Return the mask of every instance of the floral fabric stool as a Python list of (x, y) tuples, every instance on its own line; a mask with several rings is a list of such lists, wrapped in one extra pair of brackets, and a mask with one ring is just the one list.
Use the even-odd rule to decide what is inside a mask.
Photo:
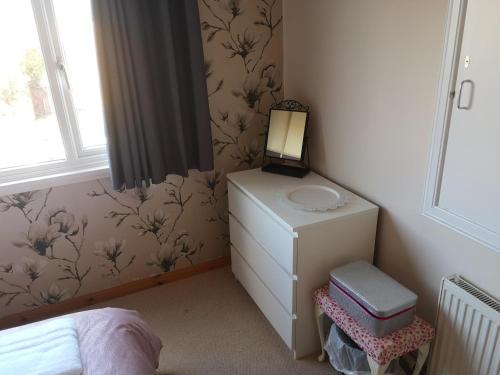
[[(413, 373), (413, 375), (418, 375), (420, 372), (429, 352), (430, 343), (434, 337), (435, 332), (432, 326), (417, 316), (410, 325), (381, 338), (371, 335), (369, 331), (360, 325), (331, 298), (329, 297), (328, 284), (313, 293), (313, 298), (315, 305), (315, 310), (322, 349), (325, 343), (325, 336), (322, 319), (325, 314), (355, 342), (367, 355), (370, 368), (373, 375), (383, 375), (391, 361), (417, 349), (418, 351), (418, 356)], [(324, 349), (323, 349), (318, 361), (325, 361), (325, 355)]]

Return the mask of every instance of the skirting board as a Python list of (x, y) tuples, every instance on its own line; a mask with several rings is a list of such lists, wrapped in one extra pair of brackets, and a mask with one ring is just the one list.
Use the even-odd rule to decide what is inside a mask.
[(226, 256), (204, 262), (188, 267), (129, 282), (113, 287), (92, 293), (65, 300), (53, 305), (45, 305), (32, 310), (26, 311), (0, 318), (0, 329), (8, 328), (64, 314), (112, 299), (141, 291), (153, 287), (162, 285), (209, 271), (218, 268), (224, 267), (230, 264), (230, 257)]

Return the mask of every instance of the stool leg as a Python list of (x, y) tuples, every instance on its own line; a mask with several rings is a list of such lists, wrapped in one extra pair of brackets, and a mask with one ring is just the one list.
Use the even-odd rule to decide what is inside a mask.
[(390, 362), (384, 365), (381, 365), (376, 362), (369, 356), (367, 356), (369, 365), (371, 372), (372, 375), (383, 375), (387, 369), (390, 363)]
[(326, 354), (324, 350), (325, 341), (324, 322), (323, 316), (324, 314), (319, 305), (315, 304), (315, 313), (318, 331), (321, 344), (321, 353), (319, 357), (318, 356), (318, 361), (323, 362), (326, 358)]
[(428, 343), (424, 345), (420, 347), (419, 346), (417, 359), (412, 375), (419, 375), (428, 355), (430, 348), (430, 343)]

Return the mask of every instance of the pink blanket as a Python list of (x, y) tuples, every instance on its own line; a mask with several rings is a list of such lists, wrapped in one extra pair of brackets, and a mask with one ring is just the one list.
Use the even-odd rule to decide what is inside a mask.
[(157, 367), (162, 344), (160, 340), (140, 317), (137, 312), (118, 308), (105, 308), (70, 314), (75, 320), (79, 337), (81, 359), (85, 375), (145, 375), (154, 374)]

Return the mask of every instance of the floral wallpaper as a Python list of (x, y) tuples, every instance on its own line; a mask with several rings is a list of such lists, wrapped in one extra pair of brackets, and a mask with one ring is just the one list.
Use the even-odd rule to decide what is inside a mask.
[(27, 192), (0, 197), (0, 317), (103, 289), (126, 282), (223, 256), (229, 253), (228, 240), (227, 195), (225, 173), (259, 166), (262, 157), (263, 135), (270, 104), (282, 99), (282, 23), (281, 0), (198, 0), (202, 28), (216, 170), (205, 173), (191, 171), (188, 177), (168, 176), (165, 182), (147, 189), (112, 191), (108, 179)]

